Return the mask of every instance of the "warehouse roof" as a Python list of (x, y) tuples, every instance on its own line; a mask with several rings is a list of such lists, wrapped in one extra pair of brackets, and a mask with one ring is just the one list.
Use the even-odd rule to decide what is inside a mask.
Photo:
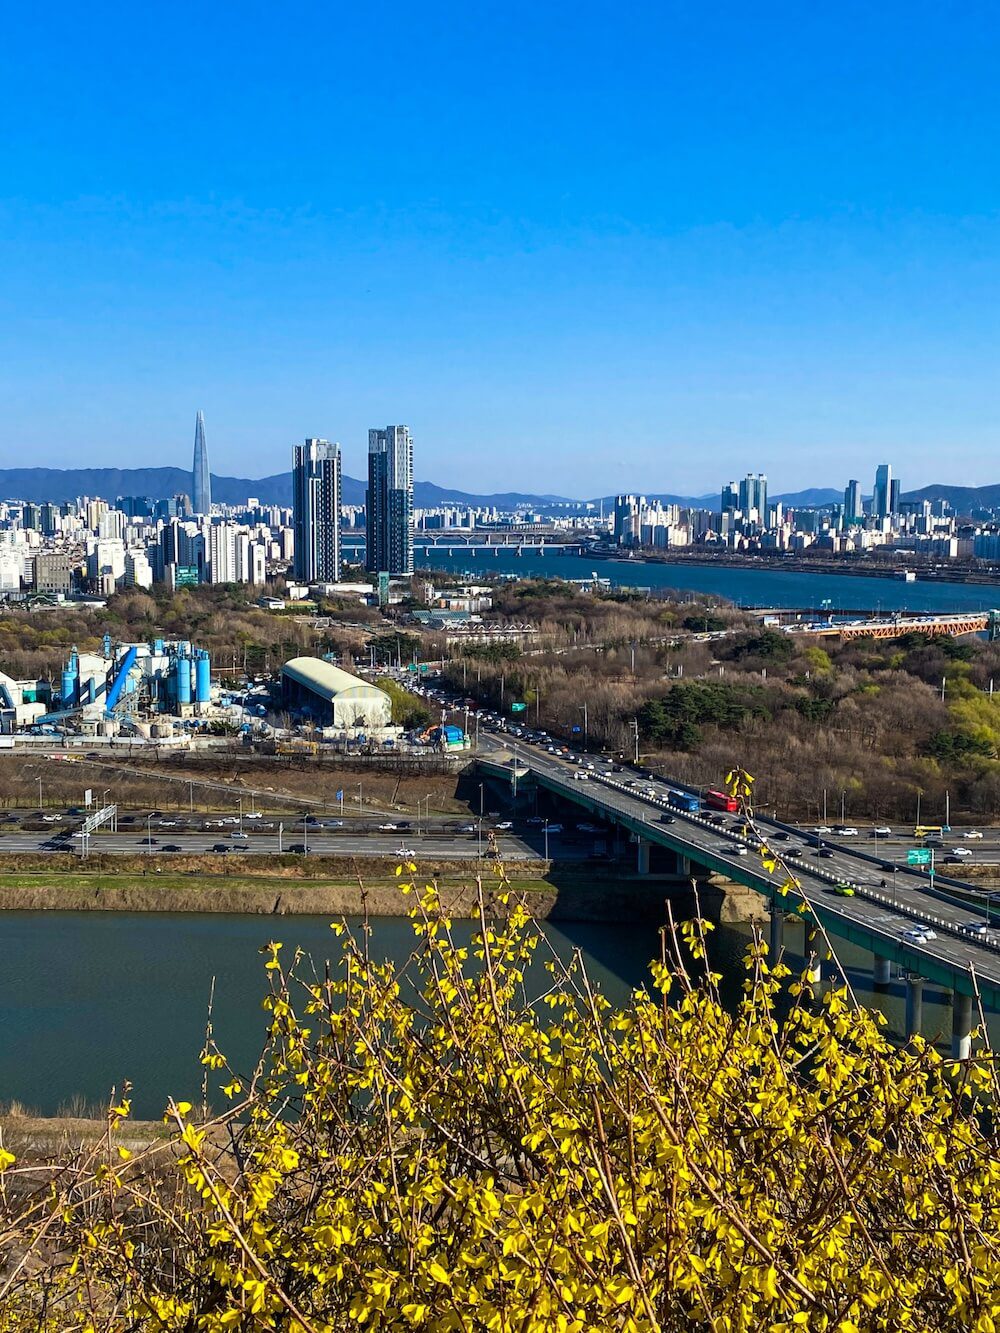
[(343, 670), (324, 660), (311, 657), (297, 657), (285, 663), (282, 669), (282, 674), (289, 677), (331, 703), (339, 697), (390, 699), (386, 693), (370, 683)]

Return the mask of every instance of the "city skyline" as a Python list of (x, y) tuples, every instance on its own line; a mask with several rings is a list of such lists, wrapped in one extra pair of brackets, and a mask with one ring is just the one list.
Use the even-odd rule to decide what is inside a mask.
[[(505, 489), (606, 495), (641, 486), (699, 496), (752, 465), (799, 490), (833, 457), (849, 478), (867, 474), (870, 456), (905, 458), (911, 486), (939, 481), (941, 458), (968, 484), (989, 483), (1000, 437), (993, 384), (1000, 343), (1000, 180), (991, 167), (1000, 115), (994, 76), (1000, 29), (986, 14), (893, 4), (857, 14), (767, 11), (589, 4), (573, 14), (574, 97), (552, 73), (552, 52), (567, 40), (559, 14), (527, 5), (436, 20), (390, 0), (387, 13), (306, 11), (295, 25), (257, 6), (244, 13), (236, 47), (227, 13), (192, 13), (135, 11), (125, 23), (58, 3), (42, 15), (18, 9), (5, 30), (5, 157), (0, 199), (0, 378), (7, 454), (59, 464), (173, 457), (190, 430), (187, 402), (205, 409), (217, 473), (264, 476), (283, 468), (289, 438), (325, 433), (346, 441), (346, 470), (371, 421), (400, 416), (420, 423), (421, 473), (478, 494)], [(370, 97), (370, 69), (378, 67), (385, 96)]]

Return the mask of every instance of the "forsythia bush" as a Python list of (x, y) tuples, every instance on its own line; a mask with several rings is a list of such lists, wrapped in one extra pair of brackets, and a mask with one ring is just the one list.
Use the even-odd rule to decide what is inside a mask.
[(668, 930), (649, 987), (618, 1011), (593, 991), (583, 970), (549, 958), (522, 906), (491, 922), (484, 911), (471, 948), (458, 947), (431, 887), (416, 894), (414, 955), (403, 972), (370, 956), (368, 930), (341, 934), (338, 963), (318, 975), (300, 958), (283, 965), (280, 943), (267, 949), (269, 1037), (260, 1065), (247, 1076), (233, 1071), (210, 1039), (201, 1058), (229, 1109), (206, 1122), (186, 1103), (171, 1103), (172, 1143), (131, 1155), (120, 1143), (129, 1103), (112, 1107), (103, 1146), (93, 1156), (40, 1166), (2, 1156), (0, 1329), (119, 1331), (501, 1330), (505, 1333), (676, 1330), (742, 1331), (993, 1330), (1000, 1324), (1000, 1155), (992, 1120), (997, 1091), (989, 1052), (955, 1067), (918, 1038), (900, 1050), (884, 1034), (878, 1016), (852, 1008), (843, 988), (816, 1000), (756, 943), (748, 951), (742, 1004), (728, 1013), (705, 966), (705, 923)]

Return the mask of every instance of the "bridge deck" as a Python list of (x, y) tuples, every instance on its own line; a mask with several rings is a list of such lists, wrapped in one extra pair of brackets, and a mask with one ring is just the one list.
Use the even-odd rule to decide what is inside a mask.
[[(628, 772), (578, 780), (574, 765), (518, 746), (518, 783), (530, 776), (554, 794), (616, 824), (645, 841), (664, 847), (708, 869), (751, 888), (791, 912), (803, 904), (831, 935), (842, 938), (950, 990), (972, 995), (979, 993), (987, 1007), (1000, 1009), (1000, 944), (961, 935), (960, 925), (984, 920), (981, 911), (947, 900), (947, 894), (930, 896), (927, 885), (913, 875), (897, 887), (896, 900), (878, 885), (874, 858), (838, 847), (834, 857), (820, 865), (804, 858), (789, 862), (802, 886), (801, 892), (780, 893), (785, 877), (765, 871), (758, 856), (726, 851), (747, 841), (697, 815), (688, 815), (666, 805), (667, 783), (650, 781), (642, 784), (663, 794), (655, 797), (627, 786), (636, 776)], [(476, 761), (494, 776), (510, 782), (510, 753), (501, 751), (492, 758), (481, 756)], [(920, 922), (931, 925), (939, 937), (925, 945), (901, 939), (901, 931)], [(854, 898), (833, 895), (834, 884), (848, 878), (857, 887)], [(765, 836), (782, 828), (772, 821), (758, 820)], [(667, 810), (673, 818), (671, 823), (660, 822)]]

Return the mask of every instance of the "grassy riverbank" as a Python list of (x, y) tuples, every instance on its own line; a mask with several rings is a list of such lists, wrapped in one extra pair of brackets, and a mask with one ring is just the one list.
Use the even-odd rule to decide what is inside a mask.
[[(344, 863), (310, 867), (310, 874), (254, 873), (254, 867), (230, 864), (183, 873), (119, 867), (80, 871), (77, 865), (60, 870), (0, 869), (0, 911), (95, 911), (290, 915), (295, 914), (401, 916), (412, 902), (400, 892), (394, 864), (366, 862), (363, 869)], [(695, 902), (688, 884), (654, 877), (626, 877), (605, 868), (569, 867), (533, 862), (519, 865), (510, 887), (528, 897), (530, 912), (540, 919), (595, 921), (647, 920), (658, 923), (666, 920), (665, 902), (668, 897), (676, 913), (692, 910)], [(418, 883), (434, 877), (446, 908), (454, 917), (471, 917), (477, 913), (479, 875), (491, 909), (499, 909), (492, 866), (455, 862), (418, 869)], [(762, 912), (761, 899), (737, 886), (705, 885), (699, 890), (704, 912), (716, 919), (746, 919)]]

